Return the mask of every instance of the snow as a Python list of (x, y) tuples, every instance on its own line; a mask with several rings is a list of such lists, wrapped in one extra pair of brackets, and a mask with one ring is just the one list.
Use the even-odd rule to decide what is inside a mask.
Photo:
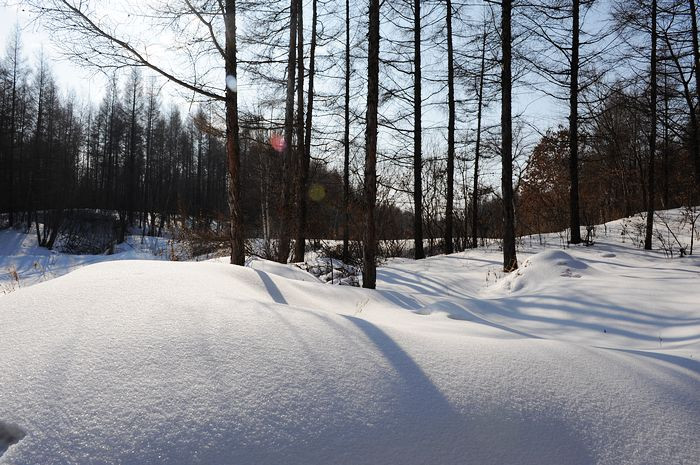
[(123, 260), (168, 260), (180, 253), (174, 244), (167, 239), (152, 237), (128, 236), (126, 242), (115, 247), (114, 254), (90, 255), (75, 255), (58, 253), (38, 246), (36, 235), (32, 233), (27, 234), (21, 231), (10, 229), (0, 230), (0, 296), (7, 294), (20, 288), (29, 286), (58, 277), (84, 266), (106, 261)]
[[(623, 220), (599, 228), (595, 246), (560, 249), (523, 243), (520, 272), (505, 276), (500, 270), (501, 254), (492, 248), (421, 260), (393, 259), (378, 270), (378, 291), (326, 284), (298, 268), (254, 259), (246, 268), (216, 262), (110, 261), (84, 266), (63, 276), (0, 295), (0, 464), (20, 465), (45, 463), (294, 464), (622, 464), (699, 463), (700, 451), (700, 259), (693, 256), (670, 259), (662, 251), (644, 252), (633, 237), (621, 235)], [(13, 445), (1, 443), (3, 427), (18, 438)], [(0, 247), (7, 247), (6, 236), (0, 236)], [(553, 234), (542, 241), (557, 242)]]

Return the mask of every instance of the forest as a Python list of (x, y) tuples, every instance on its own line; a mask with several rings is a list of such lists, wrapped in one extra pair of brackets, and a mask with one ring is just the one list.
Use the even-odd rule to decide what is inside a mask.
[[(0, 68), (0, 225), (35, 230), (40, 245), (51, 249), (62, 234), (75, 234), (75, 222), (108, 220), (116, 244), (129, 233), (155, 237), (176, 226), (229, 245), (233, 264), (242, 264), (251, 239), (263, 239), (267, 256), (283, 263), (302, 260), (310, 239), (342, 240), (338, 258), (362, 261), (365, 287), (374, 287), (378, 240), (410, 238), (415, 259), (477, 247), (486, 239), (501, 239), (505, 271), (517, 269), (516, 240), (522, 235), (565, 230), (572, 245), (587, 241), (587, 227), (646, 210), (650, 223), (656, 210), (697, 204), (700, 181), (699, 123), (700, 62), (695, 1), (554, 0), (485, 2), (450, 0), (411, 0), (352, 2), (348, 0), (180, 1), (109, 10), (90, 2), (25, 0), (21, 3), (54, 37), (63, 53), (82, 66), (98, 70), (105, 83), (97, 101), (76, 94), (54, 77), (50, 58), (25, 55), (20, 27), (5, 32), (7, 45)], [(644, 247), (651, 248), (652, 225), (648, 222)]]
[(700, 463), (700, 53), (696, 0), (0, 0), (0, 465), (74, 464), (265, 465), (619, 465)]

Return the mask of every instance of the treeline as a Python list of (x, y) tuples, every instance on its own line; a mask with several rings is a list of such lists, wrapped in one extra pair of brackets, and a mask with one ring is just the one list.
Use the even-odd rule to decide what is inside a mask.
[[(307, 238), (319, 235), (343, 239), (343, 257), (347, 258), (350, 239), (362, 239), (364, 285), (374, 288), (377, 240), (389, 236), (413, 238), (417, 260), (430, 253), (478, 246), (478, 237), (502, 237), (504, 271), (517, 269), (516, 234), (567, 228), (571, 244), (582, 243), (582, 226), (646, 209), (645, 248), (651, 248), (654, 209), (696, 202), (700, 176), (700, 51), (695, 0), (559, 0), (513, 1), (410, 0), (354, 2), (343, 0), (191, 1), (130, 5), (128, 11), (116, 5), (99, 19), (91, 2), (22, 0), (76, 62), (106, 71), (130, 68), (147, 69), (202, 102), (201, 114), (173, 120), (156, 114), (149, 124), (149, 94), (134, 73), (119, 85), (113, 84), (100, 108), (80, 113), (82, 135), (77, 156), (66, 156), (76, 167), (75, 198), (94, 200), (93, 206), (117, 210), (124, 226), (156, 212), (163, 218), (178, 213), (212, 220), (226, 208), (232, 264), (244, 264), (246, 237), (261, 236), (276, 247), (277, 261), (302, 260)], [(18, 133), (15, 84), (4, 86), (5, 133)], [(11, 169), (12, 211), (22, 182), (15, 161), (19, 138), (13, 135), (5, 144), (13, 155), (2, 159)], [(173, 41), (163, 45), (151, 38), (156, 27), (173, 33)], [(163, 118), (165, 137), (158, 141), (152, 128)], [(14, 67), (5, 64), (5, 76), (15, 76)], [(132, 26), (128, 34), (119, 26), (125, 21)]]
[[(138, 71), (129, 72), (119, 80), (115, 74), (98, 105), (82, 101), (72, 94), (65, 94), (55, 82), (48, 62), (41, 57), (35, 67), (27, 64), (22, 52), (19, 32), (15, 32), (0, 67), (0, 167), (2, 191), (0, 195), (0, 223), (22, 225), (28, 230), (36, 228), (42, 246), (52, 248), (65, 221), (74, 211), (102, 211), (115, 215), (117, 241), (123, 241), (128, 228), (137, 227), (142, 234), (161, 236), (164, 226), (174, 221), (190, 220), (192, 227), (221, 230), (227, 223), (227, 165), (224, 134), (216, 127), (217, 109), (213, 105), (201, 107), (193, 115), (183, 114), (177, 106), (163, 107), (155, 79), (144, 80)], [(258, 118), (251, 117), (242, 131), (241, 153), (242, 161), (241, 178), (246, 237), (271, 239), (278, 236), (281, 226), (279, 204), (285, 175), (280, 153), (273, 142), (279, 135)], [(343, 174), (321, 161), (310, 164), (310, 213), (307, 228), (311, 238), (342, 238)], [(411, 215), (404, 212), (387, 199), (383, 203), (382, 237), (390, 240), (410, 236)], [(354, 187), (351, 192), (351, 217), (362, 217)], [(351, 240), (359, 240), (361, 229), (359, 225), (350, 231)]]
[(104, 92), (104, 97), (99, 105), (77, 99), (75, 95), (63, 93), (54, 80), (48, 62), (41, 57), (34, 68), (27, 64), (22, 52), (19, 31), (11, 37), (5, 59), (0, 66), (0, 137), (2, 176), (1, 183), (0, 210), (7, 213), (5, 220), (12, 224), (23, 223), (40, 231), (41, 245), (52, 248), (64, 220), (72, 210), (102, 210), (118, 214), (118, 239), (123, 240), (128, 227), (138, 224), (146, 235), (159, 234), (171, 215), (185, 214), (214, 219), (226, 211), (226, 163), (222, 140), (207, 130), (207, 115), (201, 112), (193, 117), (183, 117), (177, 108), (162, 110), (155, 82), (144, 83), (139, 73), (134, 71), (122, 82), (115, 78)]

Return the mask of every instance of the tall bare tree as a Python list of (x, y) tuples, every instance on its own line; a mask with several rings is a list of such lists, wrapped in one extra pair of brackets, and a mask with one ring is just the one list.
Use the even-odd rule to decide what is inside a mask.
[(283, 263), (288, 262), (290, 249), (292, 198), (292, 182), (295, 170), (293, 143), (294, 133), (294, 98), (296, 67), (296, 57), (297, 51), (296, 42), (298, 35), (298, 8), (297, 3), (303, 0), (290, 0), (289, 45), (287, 67), (287, 83), (285, 107), (283, 165), (283, 176), (285, 177), (280, 206), (280, 215), (281, 222), (279, 231), (278, 254), (278, 262)]
[[(691, 30), (694, 68), (694, 72), (696, 87), (696, 92), (699, 102), (700, 100), (700, 48), (698, 35), (699, 33), (698, 29), (697, 12), (695, 0), (689, 0), (689, 5), (691, 21)], [(693, 158), (696, 187), (699, 196), (700, 194), (700, 150), (696, 150)], [(696, 139), (693, 144), (697, 147), (700, 143), (697, 139), (700, 135), (696, 134)], [(699, 118), (695, 116), (697, 126)], [(696, 128), (696, 133), (699, 132)]]
[(651, 7), (651, 41), (650, 64), (650, 121), (649, 152), (648, 184), (647, 195), (647, 216), (644, 246), (645, 250), (651, 250), (653, 233), (655, 194), (655, 156), (657, 141), (657, 96), (658, 92), (657, 73), (657, 42), (658, 38), (657, 23), (657, 0), (652, 0)]
[[(237, 86), (238, 75), (237, 70), (236, 14), (236, 0), (227, 0), (223, 12), (225, 19), (225, 67), (227, 82), (225, 97), (226, 111), (226, 150), (229, 176), (228, 201), (231, 224), (230, 228), (231, 260), (232, 264), (243, 266), (245, 262), (244, 233), (244, 225), (242, 207), (242, 202), (240, 196), (240, 143)], [(216, 40), (213, 34), (211, 39)]]
[(484, 29), (482, 40), (480, 71), (478, 81), (477, 123), (473, 181), (473, 186), (471, 204), (471, 248), (477, 248), (478, 244), (478, 213), (479, 191), (479, 165), (481, 156), (482, 142), (482, 122), (484, 102), (484, 88), (486, 69), (486, 57), (487, 33)]
[(511, 65), (512, 55), (512, 0), (501, 0), (501, 38), (502, 58), (501, 89), (502, 95), (501, 118), (502, 197), (503, 205), (503, 252), (504, 256), (503, 263), (504, 271), (509, 272), (516, 270), (518, 266), (515, 242), (515, 223), (514, 202), (512, 178), (512, 153), (513, 147), (512, 124), (512, 69)]
[(350, 0), (345, 0), (345, 74), (344, 129), (344, 137), (343, 141), (344, 149), (343, 176), (343, 246), (342, 253), (343, 261), (347, 263), (349, 260), (349, 241), (350, 219), (350, 182), (349, 178), (350, 170), (350, 85), (351, 77), (350, 44)]
[(581, 241), (580, 229), (578, 160), (579, 144), (578, 112), (579, 97), (579, 58), (580, 36), (580, 0), (572, 0), (572, 36), (570, 74), (570, 105), (569, 128), (569, 165), (570, 187), (570, 242), (578, 245)]
[(305, 158), (306, 152), (305, 148), (304, 89), (305, 70), (304, 65), (304, 51), (303, 0), (297, 0), (297, 74), (297, 97), (296, 132), (297, 144), (294, 151), (295, 155), (294, 192), (296, 212), (295, 219), (295, 226), (294, 261), (304, 261), (305, 241), (304, 235), (305, 219), (305, 209), (302, 213), (302, 204), (306, 206), (306, 192), (307, 176)]
[(452, 0), (446, 0), (447, 65), (448, 71), (448, 128), (447, 141), (448, 145), (447, 152), (447, 184), (445, 222), (445, 251), (448, 255), (454, 251), (453, 225), (454, 215), (454, 173), (455, 169), (454, 165), (455, 151), (455, 131), (456, 109), (455, 110), (454, 65), (453, 35), (452, 28)]
[[(317, 38), (317, 25), (318, 21), (317, 0), (312, 0), (312, 25), (309, 58), (309, 69), (307, 107), (303, 148), (303, 152), (300, 156), (299, 171), (299, 181), (297, 197), (299, 202), (297, 216), (297, 236), (295, 242), (295, 261), (299, 262), (304, 260), (307, 221), (308, 201), (308, 183), (311, 152), (312, 125), (313, 121), (314, 89), (315, 65)], [(300, 10), (300, 17), (302, 13)]]
[(413, 103), (414, 107), (414, 148), (413, 159), (414, 181), (413, 191), (414, 203), (414, 237), (415, 259), (420, 259), (425, 258), (425, 254), (423, 244), (423, 214), (422, 199), (423, 195), (422, 182), (422, 92), (421, 37), (421, 0), (414, 0), (414, 99)]
[(12, 227), (14, 223), (15, 203), (14, 197), (15, 195), (15, 182), (16, 170), (15, 172), (16, 142), (17, 136), (16, 131), (18, 100), (18, 91), (21, 63), (20, 49), (21, 51), (21, 38), (19, 26), (16, 25), (7, 49), (7, 60), (9, 69), (11, 87), (10, 112), (9, 117), (10, 121), (9, 136), (9, 148), (7, 153), (8, 167), (7, 192), (8, 202), (8, 211), (9, 223)]
[(378, 111), (379, 95), (379, 59), (380, 25), (380, 0), (369, 0), (368, 58), (368, 81), (366, 127), (366, 150), (364, 174), (364, 195), (365, 221), (363, 251), (363, 287), (372, 289), (376, 288), (376, 253), (377, 243), (375, 219), (375, 214), (377, 191), (377, 178), (376, 174), (377, 154)]

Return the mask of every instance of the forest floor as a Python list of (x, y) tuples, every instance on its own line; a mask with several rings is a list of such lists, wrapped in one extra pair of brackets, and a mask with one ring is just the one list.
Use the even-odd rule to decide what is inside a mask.
[(0, 297), (0, 464), (75, 463), (284, 464), (697, 464), (700, 450), (700, 255), (678, 257), (679, 248), (689, 251), (691, 229), (681, 209), (659, 213), (654, 251), (640, 250), (643, 216), (632, 217), (597, 226), (594, 245), (563, 248), (559, 233), (522, 238), (519, 249), (520, 269), (506, 276), (501, 270), (501, 255), (496, 246), (422, 260), (392, 259), (378, 269), (377, 291), (325, 284), (299, 268), (255, 259), (248, 268), (213, 262), (146, 261), (158, 247), (131, 247), (112, 256), (68, 257), (39, 250), (29, 238), (14, 231), (0, 231), (0, 271), (15, 269)]

